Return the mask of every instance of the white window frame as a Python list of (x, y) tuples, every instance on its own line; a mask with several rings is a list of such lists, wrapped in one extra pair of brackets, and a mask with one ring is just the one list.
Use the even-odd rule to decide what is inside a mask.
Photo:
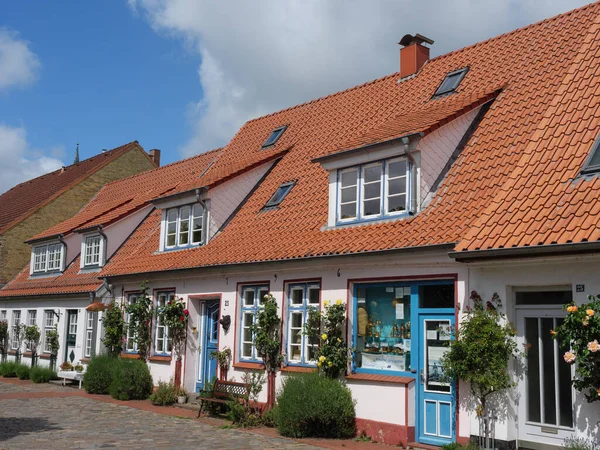
[(50, 349), (48, 347), (47, 336), (48, 332), (54, 330), (55, 322), (55, 314), (53, 310), (44, 310), (44, 330), (43, 353), (50, 353)]
[[(338, 179), (337, 183), (338, 185), (337, 189), (338, 195), (336, 208), (337, 210), (336, 216), (338, 222), (352, 222), (358, 220), (359, 216), (359, 202), (360, 178), (360, 170), (359, 166), (338, 170)], [(356, 196), (354, 201), (346, 202), (343, 204), (355, 203), (355, 216), (348, 218), (342, 218), (341, 214), (342, 198), (342, 175), (348, 172), (352, 172), (356, 170), (356, 184), (345, 187), (345, 189), (352, 187), (356, 188)]]
[(21, 310), (13, 310), (12, 312), (11, 337), (11, 349), (14, 350), (19, 350), (19, 348), (15, 339), (15, 329), (21, 322)]
[[(135, 333), (132, 332), (129, 323), (129, 313), (125, 312), (125, 322), (127, 326), (126, 334), (125, 353), (138, 353), (137, 344), (135, 341)], [(140, 298), (140, 293), (131, 293), (127, 295), (126, 305), (131, 305)]]
[[(37, 310), (33, 309), (35, 310), (27, 310), (27, 320), (26, 325), (29, 327), (37, 324)], [(31, 350), (30, 346), (26, 343), (26, 350), (29, 351)]]
[(96, 312), (91, 311), (87, 311), (86, 320), (85, 336), (85, 340), (84, 357), (91, 358), (93, 353), (94, 343), (94, 333), (96, 318)]
[[(410, 172), (409, 161), (405, 158), (393, 158), (385, 161), (384, 172), (384, 206), (383, 210), (385, 216), (393, 216), (405, 214), (410, 210), (409, 188)], [(405, 195), (405, 201), (406, 207), (404, 211), (389, 211), (389, 197), (402, 196), (400, 195)], [(405, 189), (404, 194), (389, 194), (389, 184), (390, 180), (400, 179), (405, 178)], [(390, 164), (400, 161), (404, 161), (406, 166), (406, 174), (391, 178), (389, 175), (389, 168)]]
[[(383, 162), (379, 161), (374, 163), (365, 164), (360, 167), (359, 173), (360, 195), (360, 201), (359, 212), (362, 219), (368, 219), (368, 220), (381, 217), (383, 213), (383, 207), (382, 203), (383, 193), (383, 187), (385, 180), (385, 171)], [(379, 214), (364, 215), (365, 207), (365, 201), (373, 200), (376, 198), (369, 199), (365, 199), (365, 185), (379, 182)], [(378, 166), (380, 169), (380, 176), (378, 181), (366, 182), (364, 178), (365, 169)]]
[[(87, 268), (96, 268), (104, 266), (105, 261), (106, 241), (104, 236), (100, 234), (89, 234), (82, 237), (80, 266), (82, 269)], [(98, 248), (97, 261), (96, 260), (94, 250), (96, 246)], [(88, 262), (88, 255), (91, 249), (92, 253)], [(98, 246), (94, 243), (98, 241)]]
[[(204, 245), (206, 240), (206, 222), (207, 210), (199, 203), (194, 203), (166, 209), (164, 213), (163, 222), (163, 229), (162, 238), (163, 248), (167, 250), (183, 248)], [(182, 235), (181, 228), (182, 221), (188, 221), (187, 239), (187, 243), (181, 243), (180, 239)], [(174, 234), (168, 232), (169, 224), (175, 223), (175, 241), (173, 245), (169, 245), (168, 241), (168, 237)], [(194, 228), (198, 220), (200, 224), (200, 230), (201, 236), (200, 240), (194, 240)], [(189, 214), (187, 219), (182, 219), (182, 211), (189, 210)], [(176, 214), (175, 222), (169, 220), (169, 214), (175, 212)], [(199, 209), (201, 214), (196, 214)]]
[[(64, 252), (64, 245), (59, 242), (49, 243), (32, 246), (30, 270), (30, 274), (37, 274), (51, 272), (59, 272), (63, 270)], [(52, 266), (50, 263), (51, 259), (53, 262)]]
[[(308, 337), (302, 333), (311, 309), (320, 310), (320, 303), (321, 291), (320, 282), (314, 282), (292, 283), (288, 284), (286, 291), (288, 293), (287, 298), (286, 331), (287, 365), (298, 366), (312, 367), (316, 366), (317, 361), (308, 359), (309, 347), (318, 347), (319, 343), (311, 344)], [(292, 347), (297, 347), (298, 343), (291, 342), (291, 336), (293, 329), (297, 329), (297, 327), (292, 327), (292, 315), (302, 314), (300, 333), (301, 338), (300, 347), (300, 359), (292, 359)], [(315, 303), (310, 303), (310, 290), (318, 290), (318, 301)], [(293, 292), (301, 292), (301, 303), (294, 303), (294, 297)]]
[[(171, 291), (161, 291), (157, 293), (156, 300), (156, 324), (154, 332), (154, 355), (172, 355), (172, 345), (171, 334), (168, 326), (167, 326), (161, 322), (160, 314), (160, 310), (166, 306), (169, 301), (175, 301), (175, 292)], [(160, 343), (162, 347), (162, 350), (158, 350)], [(162, 332), (162, 336), (158, 337), (160, 332)]]
[(7, 310), (1, 310), (0, 313), (0, 321), (7, 321)]
[[(240, 336), (236, 344), (238, 347), (237, 355), (239, 361), (258, 363), (262, 363), (262, 359), (258, 357), (254, 343), (254, 336), (251, 335), (251, 340), (244, 340), (244, 329), (255, 323), (256, 319), (257, 313), (262, 307), (262, 303), (261, 298), (270, 293), (269, 286), (265, 284), (257, 284), (255, 285), (249, 284), (241, 286), (239, 301), (240, 309), (239, 322), (240, 332)], [(253, 291), (253, 300), (252, 304), (246, 304), (245, 299), (245, 293)], [(250, 356), (243, 355), (244, 345), (250, 345), (251, 349)], [(247, 314), (252, 316), (252, 323), (248, 324), (244, 321)]]

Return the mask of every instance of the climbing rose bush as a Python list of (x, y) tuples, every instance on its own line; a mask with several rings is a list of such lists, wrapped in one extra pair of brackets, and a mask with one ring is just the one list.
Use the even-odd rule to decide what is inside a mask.
[(563, 352), (563, 360), (569, 364), (575, 364), (575, 371), (576, 377), (572, 382), (574, 387), (585, 395), (588, 402), (600, 401), (600, 299), (596, 296), (588, 296), (588, 303), (578, 306), (571, 303), (564, 306), (567, 314), (562, 324), (552, 331), (553, 337), (559, 341)]
[(182, 298), (175, 298), (172, 300), (168, 301), (166, 305), (157, 312), (163, 322), (169, 328), (169, 336), (171, 340), (174, 352), (176, 357), (179, 358), (183, 355), (185, 344), (187, 330), (187, 326), (189, 318), (189, 313)]

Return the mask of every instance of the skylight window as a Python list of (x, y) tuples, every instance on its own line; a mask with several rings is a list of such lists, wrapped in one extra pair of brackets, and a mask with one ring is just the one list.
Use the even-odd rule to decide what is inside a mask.
[(594, 144), (591, 151), (590, 155), (586, 161), (582, 170), (582, 174), (596, 173), (600, 173), (600, 136)]
[(271, 134), (262, 146), (262, 148), (266, 148), (272, 146), (276, 143), (283, 133), (286, 130), (287, 126), (283, 126), (277, 128), (273, 130)]
[(468, 71), (468, 68), (464, 68), (459, 70), (448, 73), (443, 81), (436, 91), (434, 97), (440, 96), (455, 91)]
[(278, 206), (281, 203), (291, 190), (295, 184), (295, 182), (287, 182), (280, 185), (269, 201), (266, 203), (265, 208), (269, 208)]

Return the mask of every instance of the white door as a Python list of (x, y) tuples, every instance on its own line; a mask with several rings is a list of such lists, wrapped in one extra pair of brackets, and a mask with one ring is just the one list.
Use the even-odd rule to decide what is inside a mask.
[[(518, 382), (518, 434), (520, 445), (524, 445), (523, 441), (533, 442), (560, 446), (565, 438), (573, 434), (575, 421), (573, 404), (574, 392), (571, 383), (573, 367), (564, 361), (563, 356), (568, 349), (560, 346), (558, 342), (552, 338), (551, 331), (561, 324), (565, 315), (561, 305), (569, 301), (571, 291), (528, 291), (517, 293), (517, 327), (518, 333), (517, 340), (520, 347), (525, 349), (525, 355)], [(541, 301), (549, 301), (542, 305)]]

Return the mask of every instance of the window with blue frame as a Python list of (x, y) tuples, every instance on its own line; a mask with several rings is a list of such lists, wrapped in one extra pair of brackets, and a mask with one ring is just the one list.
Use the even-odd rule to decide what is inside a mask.
[[(135, 341), (136, 336), (134, 328), (129, 326), (129, 314), (125, 312), (125, 320), (127, 328), (127, 334), (125, 346), (125, 351), (129, 353), (137, 353), (137, 345)], [(139, 297), (139, 293), (132, 293), (127, 296), (127, 305), (132, 305), (137, 301)]]
[(165, 249), (182, 248), (188, 247), (192, 245), (200, 245), (204, 244), (204, 207), (198, 203), (191, 205), (187, 205), (176, 208), (171, 208), (166, 211), (165, 231), (164, 235)]
[(239, 351), (237, 352), (240, 361), (253, 362), (262, 362), (256, 351), (253, 334), (250, 327), (255, 323), (258, 310), (264, 305), (264, 297), (269, 293), (269, 289), (267, 285), (245, 285), (241, 287), (240, 297), (240, 317), (241, 331), (238, 346)]
[(303, 329), (311, 309), (320, 309), (320, 283), (311, 282), (306, 283), (290, 284), (288, 288), (287, 321), (287, 361), (289, 365), (295, 365), (312, 366), (316, 365), (315, 354), (319, 342), (317, 337), (308, 337), (303, 334)]
[(164, 322), (159, 313), (167, 306), (167, 303), (174, 300), (175, 296), (175, 292), (158, 292), (156, 299), (156, 321), (154, 345), (154, 354), (163, 355), (170, 355), (172, 350), (171, 334), (168, 326)]
[(406, 158), (394, 158), (390, 159), (338, 170), (337, 215), (337, 222), (342, 223), (391, 217), (405, 214), (410, 210), (409, 199), (409, 190), (410, 166)]

